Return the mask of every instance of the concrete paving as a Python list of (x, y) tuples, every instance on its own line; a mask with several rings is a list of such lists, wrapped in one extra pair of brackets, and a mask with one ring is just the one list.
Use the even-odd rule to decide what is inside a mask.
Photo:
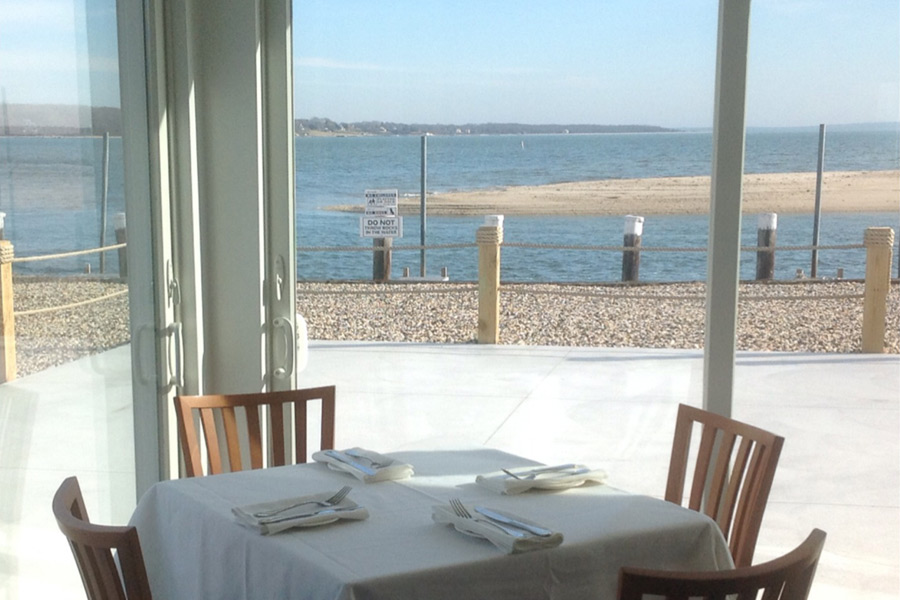
[[(702, 351), (381, 343), (312, 342), (301, 386), (338, 385), (337, 446), (359, 445), (381, 451), (482, 446), (497, 448), (548, 463), (582, 462), (609, 472), (609, 484), (638, 494), (663, 495), (677, 403), (702, 405)], [(811, 599), (900, 599), (900, 359), (897, 355), (740, 353), (737, 360), (733, 416), (786, 437), (755, 558), (759, 563), (796, 547), (815, 526), (829, 532)], [(74, 561), (50, 511), (50, 499), (65, 476), (78, 475), (92, 520), (116, 525), (127, 522), (134, 507), (129, 348), (125, 346), (0, 386), (0, 599), (37, 598), (84, 598)]]

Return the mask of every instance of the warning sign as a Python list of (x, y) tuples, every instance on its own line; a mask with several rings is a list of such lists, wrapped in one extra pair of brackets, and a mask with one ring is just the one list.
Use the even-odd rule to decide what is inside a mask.
[(398, 216), (389, 216), (367, 215), (360, 218), (360, 237), (385, 238), (398, 238), (402, 237), (402, 217)]
[(366, 200), (365, 216), (360, 218), (360, 237), (387, 238), (402, 237), (402, 218), (398, 213), (398, 190), (366, 190), (365, 194)]

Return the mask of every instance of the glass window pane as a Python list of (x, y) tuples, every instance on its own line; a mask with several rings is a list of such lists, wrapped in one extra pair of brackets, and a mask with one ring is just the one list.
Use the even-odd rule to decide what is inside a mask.
[(0, 556), (0, 597), (70, 597), (83, 593), (76, 565), (51, 512), (51, 497), (65, 477), (77, 475), (91, 519), (99, 523), (124, 524), (134, 508), (134, 460), (132, 415), (126, 247), (95, 251), (125, 242), (123, 170), (115, 0), (7, 0), (0, 11), (0, 206), (3, 216), (2, 237), (13, 246), (12, 293), (4, 296), (4, 314), (11, 303), (14, 320), (6, 319), (8, 361), (16, 360), (14, 377), (0, 386)]

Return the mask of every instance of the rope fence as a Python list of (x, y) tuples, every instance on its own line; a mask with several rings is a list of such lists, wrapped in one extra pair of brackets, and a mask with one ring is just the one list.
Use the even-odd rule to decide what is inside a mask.
[[(9, 256), (7, 263), (16, 264), (75, 257), (101, 253), (115, 250), (124, 251), (127, 246), (127, 242), (117, 243), (117, 244), (88, 249), (40, 255), (21, 257)], [(100, 302), (127, 294), (127, 290), (121, 290), (109, 294), (80, 301), (66, 304), (21, 311), (13, 311), (13, 316), (26, 316), (66, 310)]]
[[(119, 219), (116, 228), (117, 244), (94, 248), (35, 256), (15, 257), (12, 242), (0, 238), (0, 339), (3, 343), (0, 353), (0, 384), (17, 378), (16, 355), (15, 318), (19, 317), (44, 314), (72, 309), (101, 302), (126, 295), (128, 290), (121, 290), (76, 302), (27, 310), (16, 311), (13, 293), (13, 277), (12, 268), (14, 264), (18, 264), (74, 257), (106, 252), (115, 250), (119, 252), (119, 276), (123, 281), (127, 276), (126, 246), (124, 219)], [(106, 263), (101, 255), (101, 273)]]
[[(564, 296), (570, 296), (592, 298), (633, 300), (686, 301), (706, 301), (706, 295), (693, 294), (687, 295), (639, 294), (615, 294), (600, 292), (584, 292), (565, 290), (543, 290), (532, 288), (528, 286), (517, 286), (513, 287), (501, 285), (500, 291), (517, 294)], [(855, 299), (863, 298), (865, 294), (830, 294), (826, 295), (804, 294), (805, 295), (781, 296), (739, 296), (739, 301), (794, 301), (817, 300)]]
[(82, 301), (61, 305), (21, 311), (14, 311), (14, 316), (22, 316), (33, 315), (66, 310), (96, 303), (128, 294), (128, 289), (115, 292), (102, 296), (96, 297)]
[(126, 248), (127, 243), (113, 245), (90, 249), (74, 251), (45, 255), (22, 257), (15, 257), (10, 261), (14, 264), (32, 262), (55, 259), (66, 258), (122, 249)]
[[(381, 252), (476, 248), (478, 243), (453, 243), (455, 244), (371, 246), (299, 246), (295, 249), (299, 252)], [(522, 242), (504, 242), (499, 246), (509, 248), (522, 248), (552, 250), (609, 251), (620, 252), (628, 252), (635, 251), (635, 247), (623, 246), (594, 245), (549, 244)], [(848, 250), (865, 248), (865, 244), (843, 244), (841, 245), (811, 245), (777, 246), (776, 251)], [(640, 252), (675, 252), (679, 253), (694, 252), (707, 252), (708, 248), (704, 246), (676, 247), (656, 247), (640, 246)], [(769, 252), (774, 249), (770, 246), (742, 246), (740, 251), (749, 252)]]
[(462, 292), (469, 292), (478, 290), (477, 285), (469, 285), (465, 286), (457, 284), (440, 288), (425, 288), (405, 286), (390, 286), (392, 289), (352, 290), (343, 289), (323, 290), (303, 290), (301, 294), (310, 296), (319, 295), (356, 295), (360, 296), (371, 295), (387, 295), (396, 294), (407, 295), (430, 294), (452, 294)]

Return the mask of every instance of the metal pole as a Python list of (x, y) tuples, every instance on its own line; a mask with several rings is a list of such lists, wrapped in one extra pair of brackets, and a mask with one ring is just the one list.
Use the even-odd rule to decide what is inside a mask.
[[(106, 243), (107, 215), (108, 193), (109, 165), (109, 132), (105, 132), (103, 138), (102, 178), (101, 226), (100, 235), (100, 248), (104, 247)], [(105, 274), (105, 252), (100, 252), (100, 272)]]
[(819, 243), (819, 230), (821, 207), (821, 191), (823, 175), (824, 159), (825, 136), (826, 124), (820, 124), (819, 131), (818, 161), (814, 216), (812, 246), (813, 244), (810, 274), (811, 278), (817, 278), (817, 270), (818, 252), (817, 247)]
[(427, 179), (427, 135), (422, 135), (421, 140), (421, 169), (420, 210), (420, 244), (422, 247), (420, 251), (420, 276), (424, 278), (426, 275), (426, 249), (425, 251), (426, 239), (427, 205), (426, 201)]

